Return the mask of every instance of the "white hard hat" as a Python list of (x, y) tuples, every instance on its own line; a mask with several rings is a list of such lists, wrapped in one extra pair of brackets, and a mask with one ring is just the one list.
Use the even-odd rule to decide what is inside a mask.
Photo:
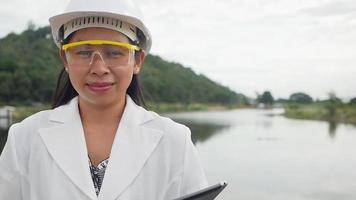
[[(75, 27), (77, 21), (79, 25), (86, 22), (86, 26), (80, 25), (81, 28), (86, 27), (104, 27), (120, 31), (133, 40), (138, 37), (140, 47), (148, 53), (150, 50), (152, 43), (151, 34), (143, 22), (140, 10), (138, 8), (132, 0), (107, 0), (103, 1), (99, 0), (71, 0), (66, 8), (64, 13), (54, 16), (49, 19), (52, 30), (52, 34), (56, 44), (60, 49), (62, 40), (71, 32), (80, 29)], [(100, 24), (95, 24), (93, 23), (88, 26), (86, 19), (92, 19), (92, 23), (96, 18), (98, 22), (102, 20), (104, 22)], [(132, 26), (137, 28), (144, 34), (137, 33), (136, 37), (136, 31), (133, 31)], [(63, 31), (65, 25), (66, 30), (70, 28), (70, 32), (67, 31), (67, 35)], [(135, 34), (126, 31), (131, 29)], [(118, 26), (118, 19), (121, 23), (121, 26)], [(128, 27), (128, 29), (122, 28), (117, 27)], [(68, 23), (70, 23), (74, 26), (69, 26)], [(101, 17), (100, 20), (95, 17)]]

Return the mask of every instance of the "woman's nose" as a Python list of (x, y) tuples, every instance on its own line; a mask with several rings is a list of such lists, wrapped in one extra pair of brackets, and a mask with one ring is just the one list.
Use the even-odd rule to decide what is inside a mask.
[(106, 65), (104, 57), (102, 56), (100, 52), (96, 51), (92, 54), (92, 56), (90, 64), (91, 73), (94, 73), (101, 76), (102, 75), (109, 72), (108, 66)]
[(89, 64), (92, 65), (96, 62), (103, 62), (103, 64), (105, 64), (105, 60), (104, 58), (99, 51), (94, 51), (91, 56), (91, 59)]

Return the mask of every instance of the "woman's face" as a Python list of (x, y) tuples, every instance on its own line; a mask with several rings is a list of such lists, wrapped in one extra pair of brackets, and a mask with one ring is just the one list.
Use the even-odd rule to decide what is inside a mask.
[[(94, 55), (91, 64), (86, 67), (79, 67), (68, 63), (64, 51), (61, 50), (60, 54), (69, 75), (70, 80), (75, 90), (78, 92), (80, 101), (84, 101), (91, 104), (102, 106), (113, 105), (125, 99), (126, 91), (130, 84), (133, 76), (133, 74), (138, 74), (145, 55), (142, 53), (136, 58), (132, 55), (131, 62), (126, 65), (118, 67), (110, 67), (105, 64), (105, 59), (99, 55)], [(70, 43), (75, 42), (89, 40), (107, 40), (125, 43), (129, 43), (128, 38), (119, 32), (103, 28), (87, 28), (76, 31), (70, 41)]]

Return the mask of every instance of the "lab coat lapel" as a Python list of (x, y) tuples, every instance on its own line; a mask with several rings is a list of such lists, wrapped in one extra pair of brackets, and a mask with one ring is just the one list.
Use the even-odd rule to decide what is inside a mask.
[(40, 132), (42, 138), (50, 154), (58, 165), (76, 186), (91, 199), (97, 199), (90, 173), (88, 162), (88, 157), (84, 134), (78, 107), (78, 99), (76, 96), (69, 104), (56, 108), (50, 117), (50, 121), (59, 124), (52, 127), (41, 129)]
[(128, 95), (127, 97), (126, 106), (117, 131), (114, 141), (108, 165), (106, 170), (102, 187), (99, 195), (99, 199), (116, 199), (123, 193), (139, 174), (148, 159), (158, 144), (162, 136), (162, 132), (158, 130), (146, 127), (144, 124), (153, 119), (155, 115), (136, 105)]

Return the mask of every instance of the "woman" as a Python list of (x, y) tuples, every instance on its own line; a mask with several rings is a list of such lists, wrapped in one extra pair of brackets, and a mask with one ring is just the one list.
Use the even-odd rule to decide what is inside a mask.
[(148, 30), (137, 14), (137, 10), (131, 1), (125, 0), (116, 1), (72, 0), (69, 4), (65, 13), (49, 18), (55, 41), (59, 48), (60, 55), (65, 67), (59, 79), (54, 104), (55, 109), (39, 112), (10, 127), (8, 139), (0, 159), (0, 199), (52, 200), (75, 199), (127, 199), (131, 200), (140, 199), (164, 200), (176, 198), (203, 188), (208, 185), (195, 148), (190, 139), (190, 132), (188, 128), (140, 107), (142, 100), (137, 78), (145, 57), (150, 49), (152, 41)]

